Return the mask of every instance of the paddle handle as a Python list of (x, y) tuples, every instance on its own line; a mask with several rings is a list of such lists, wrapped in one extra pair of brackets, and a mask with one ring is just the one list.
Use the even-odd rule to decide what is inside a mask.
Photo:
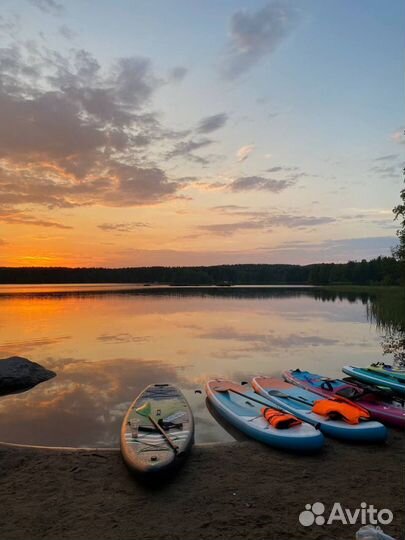
[(148, 418), (154, 426), (162, 435), (176, 454), (177, 454), (178, 450), (178, 447), (172, 440), (166, 432), (160, 425), (157, 421), (155, 421), (149, 414)]

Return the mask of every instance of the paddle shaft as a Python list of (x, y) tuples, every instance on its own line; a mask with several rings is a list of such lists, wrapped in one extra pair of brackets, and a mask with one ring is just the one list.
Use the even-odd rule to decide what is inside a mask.
[(286, 412), (281, 409), (268, 402), (267, 403), (259, 399), (253, 398), (249, 396), (248, 396), (242, 392), (229, 388), (224, 391), (229, 391), (234, 393), (247, 399), (258, 403), (267, 407), (271, 407), (282, 412)]
[(306, 400), (303, 398), (294, 397), (286, 394), (281, 393), (283, 392), (275, 391), (278, 393), (271, 394), (272, 391), (268, 391), (269, 396), (273, 395), (275, 397), (285, 398), (293, 400), (298, 402), (301, 403), (309, 405), (314, 405), (314, 402), (313, 402)]
[(175, 453), (177, 454), (178, 450), (177, 446), (172, 440), (163, 428), (160, 426), (158, 422), (156, 422), (149, 414), (148, 418), (154, 426), (162, 435), (166, 440)]
[[(360, 406), (343, 397), (338, 396), (340, 398), (335, 397), (331, 397), (328, 401), (344, 402), (358, 409), (367, 415), (361, 418), (368, 420), (370, 416), (367, 410)], [(305, 398), (299, 398), (284, 394), (275, 390), (272, 395), (270, 390), (268, 394), (277, 397), (294, 400), (298, 402), (313, 406), (316, 403), (303, 399)]]

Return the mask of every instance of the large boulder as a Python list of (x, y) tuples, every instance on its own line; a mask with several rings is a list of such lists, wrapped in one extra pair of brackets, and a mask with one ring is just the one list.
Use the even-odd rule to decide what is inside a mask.
[(0, 394), (6, 394), (26, 390), (40, 383), (52, 378), (57, 375), (53, 372), (34, 362), (22, 357), (15, 356), (0, 360)]

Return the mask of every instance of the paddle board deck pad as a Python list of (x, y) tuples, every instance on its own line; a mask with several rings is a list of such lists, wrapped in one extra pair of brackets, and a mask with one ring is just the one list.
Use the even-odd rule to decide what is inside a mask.
[[(256, 377), (252, 379), (252, 385), (255, 391), (260, 395), (266, 398), (276, 406), (280, 407), (301, 419), (314, 425), (317, 425), (322, 432), (327, 435), (344, 440), (364, 442), (381, 442), (386, 440), (388, 433), (386, 428), (381, 423), (374, 421), (365, 421), (355, 425), (349, 424), (341, 420), (332, 420), (318, 414), (312, 412), (313, 403), (318, 400), (321, 399), (319, 395), (281, 380), (275, 378), (265, 377)], [(283, 395), (286, 397), (279, 397)]]
[[(122, 423), (120, 442), (121, 452), (124, 461), (131, 471), (145, 475), (153, 475), (174, 470), (182, 463), (192, 447), (194, 440), (194, 421), (192, 412), (184, 396), (178, 388), (169, 384), (154, 384), (145, 388), (131, 405)], [(176, 448), (176, 451), (149, 418), (149, 416), (164, 430)]]
[(402, 381), (394, 376), (379, 372), (368, 370), (370, 369), (351, 366), (345, 366), (341, 369), (344, 373), (361, 381), (366, 383), (389, 388), (390, 389), (397, 394), (404, 396), (405, 394), (405, 381)]
[(388, 425), (401, 428), (405, 428), (405, 409), (403, 404), (399, 401), (386, 401), (378, 397), (378, 389), (374, 394), (372, 387), (365, 388), (355, 383), (350, 383), (340, 379), (333, 379), (297, 369), (283, 372), (283, 378), (288, 382), (310, 391), (314, 392), (326, 398), (343, 397), (362, 407), (368, 411), (373, 419)]
[[(269, 424), (261, 412), (262, 407), (273, 407), (272, 403), (256, 395), (248, 385), (240, 385), (231, 381), (222, 379), (209, 380), (206, 386), (206, 392), (209, 402), (216, 412), (230, 424), (238, 429), (246, 435), (270, 446), (299, 453), (311, 453), (317, 451), (322, 447), (324, 440), (323, 435), (314, 426), (304, 423), (285, 429), (276, 429)], [(228, 387), (230, 390), (224, 392), (220, 390)], [(234, 390), (244, 395), (235, 394)], [(257, 399), (264, 403), (256, 403)]]

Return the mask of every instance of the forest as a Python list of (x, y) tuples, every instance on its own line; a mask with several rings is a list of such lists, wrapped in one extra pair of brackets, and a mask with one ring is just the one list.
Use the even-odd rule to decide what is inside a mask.
[(364, 260), (358, 262), (314, 264), (304, 266), (285, 264), (245, 264), (185, 267), (166, 267), (162, 266), (146, 267), (111, 268), (28, 267), (0, 267), (0, 284), (51, 284), (74, 283), (132, 283), (182, 285), (218, 285), (222, 286), (280, 284), (303, 285), (347, 284), (366, 285), (399, 285), (404, 282), (403, 263), (395, 257), (379, 257), (368, 261)]

